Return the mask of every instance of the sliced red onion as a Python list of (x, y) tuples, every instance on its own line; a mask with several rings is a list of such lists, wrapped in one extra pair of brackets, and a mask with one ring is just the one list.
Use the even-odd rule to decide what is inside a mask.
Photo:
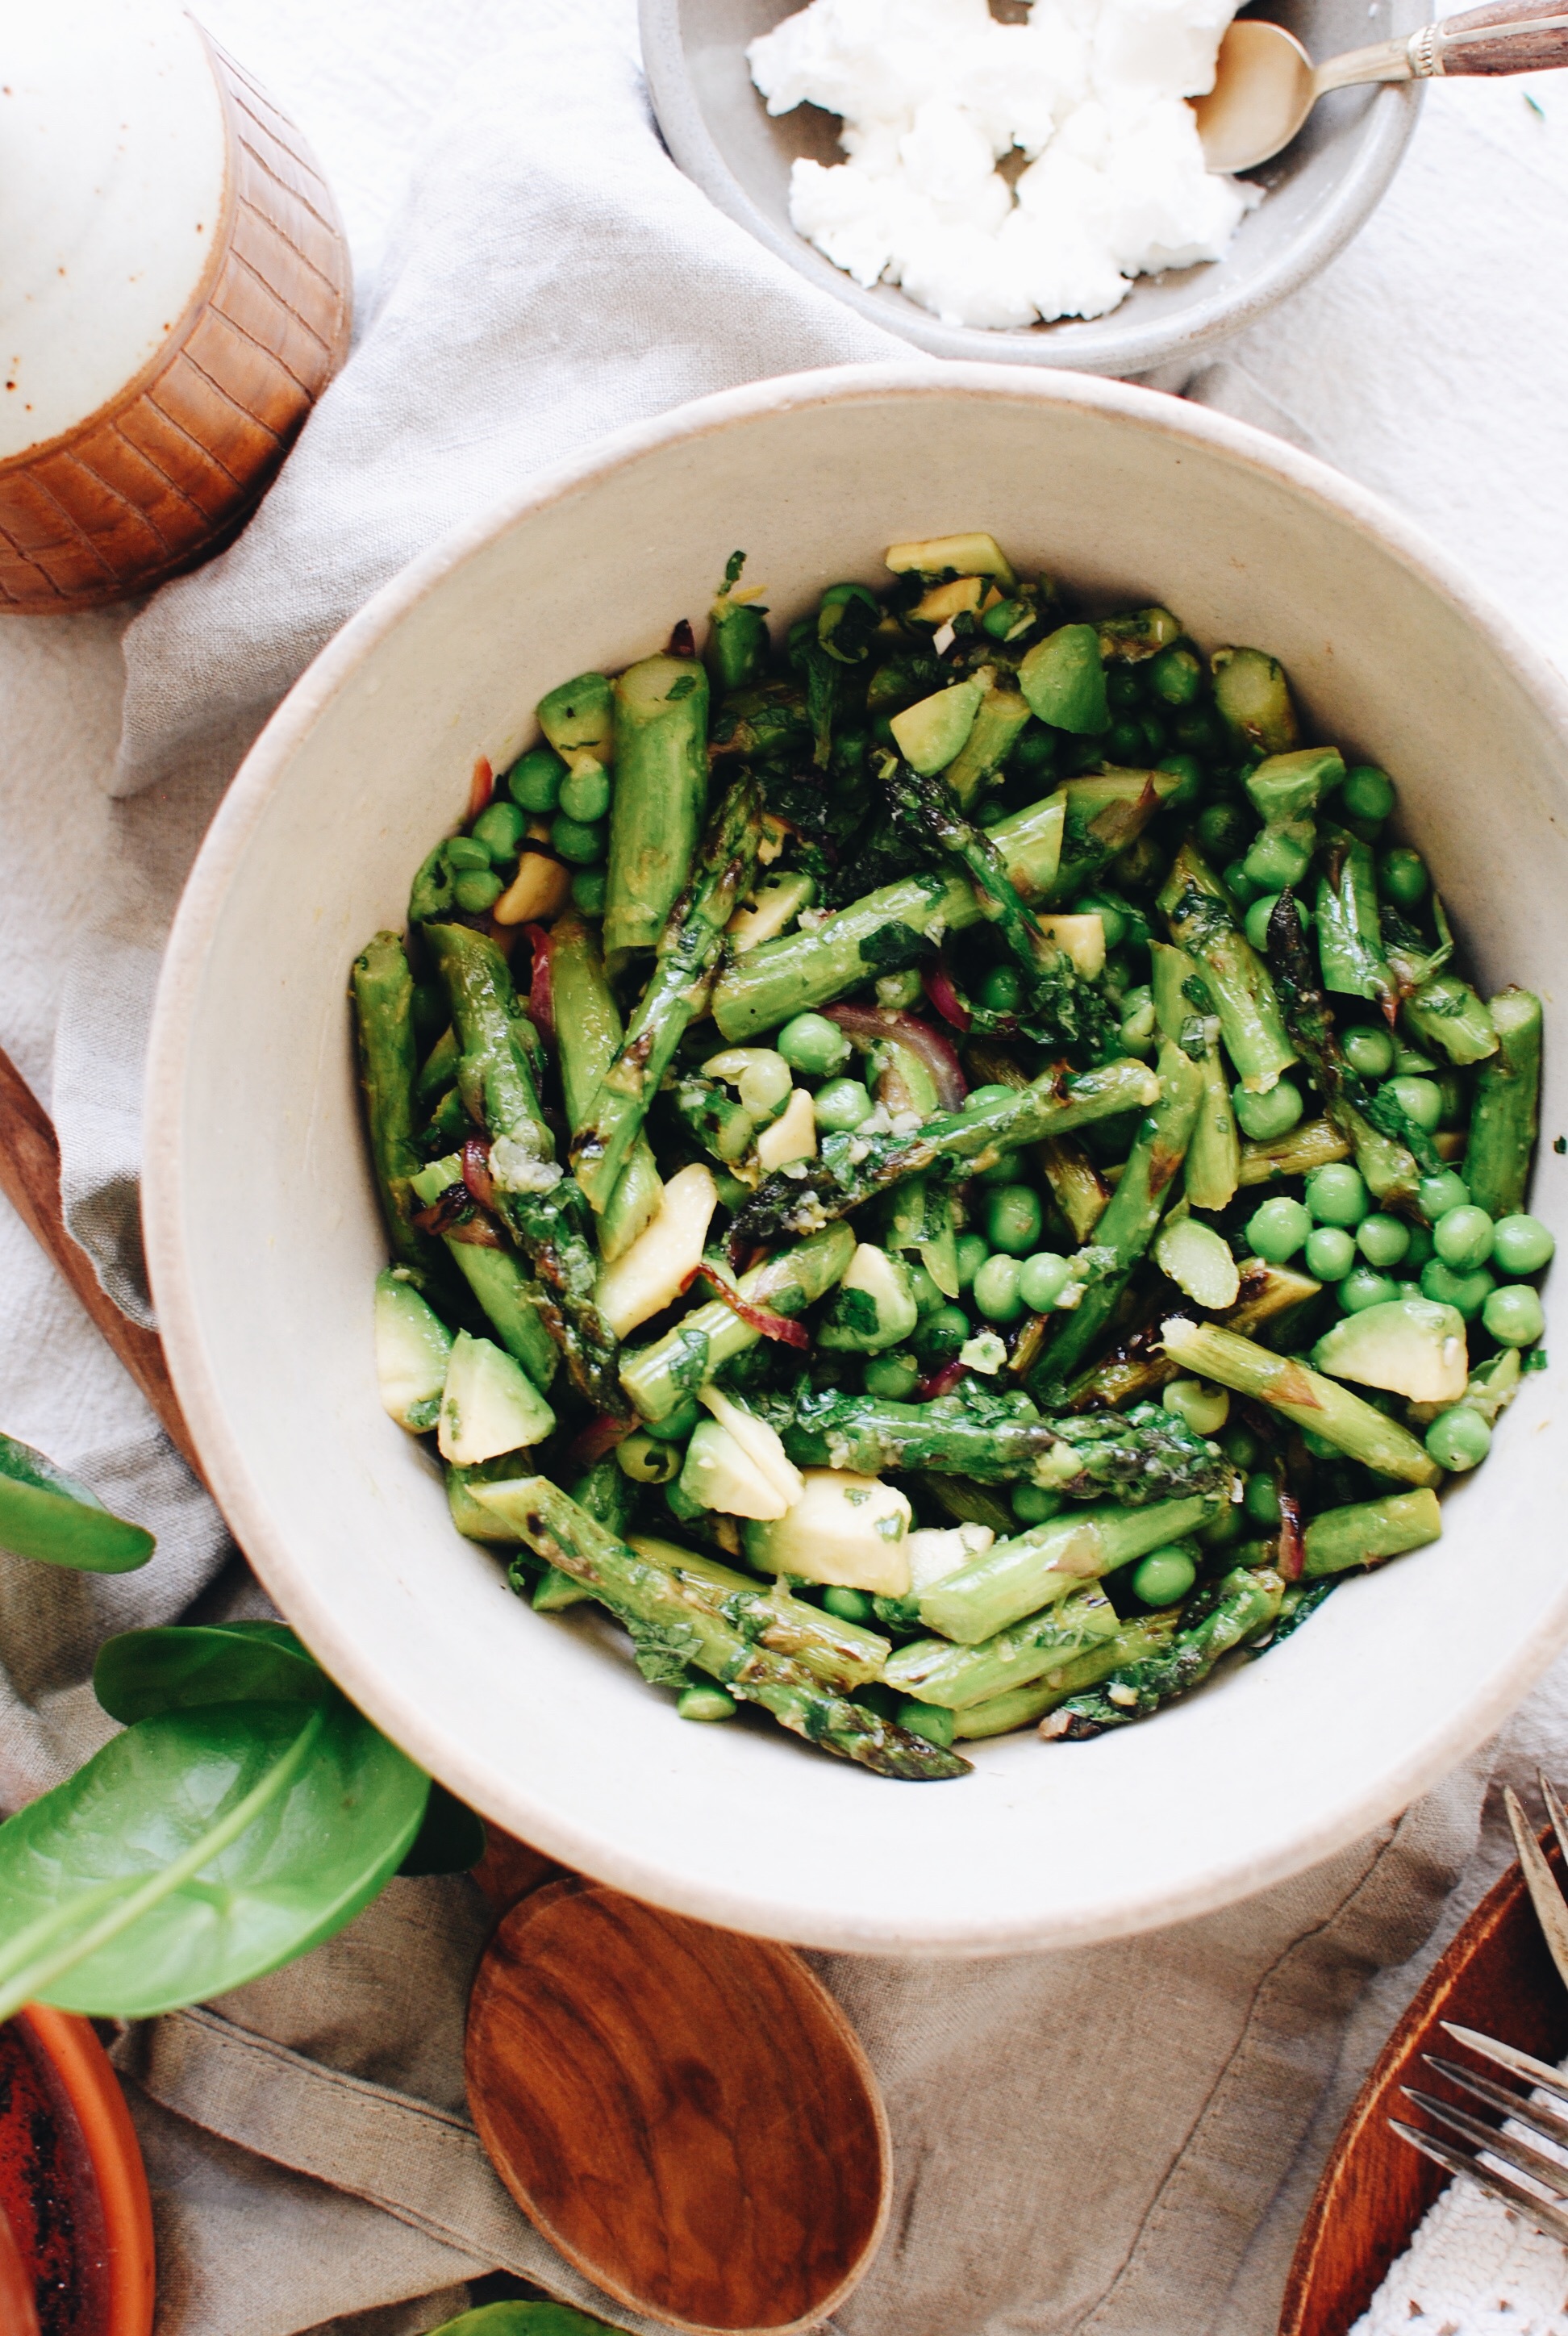
[(521, 929), (529, 941), (532, 953), (528, 1007), (529, 1016), (547, 1044), (553, 1046), (556, 1042), (553, 1011), (550, 958), (551, 936), (547, 928), (536, 923), (527, 923)]
[(715, 1294), (745, 1324), (764, 1337), (802, 1350), (809, 1349), (810, 1338), (803, 1324), (747, 1302), (735, 1288), (713, 1268), (704, 1264), (695, 1268), (683, 1283), (683, 1294), (699, 1279), (709, 1284)]
[(966, 1366), (956, 1359), (919, 1381), (914, 1392), (916, 1400), (923, 1402), (934, 1400), (950, 1394), (964, 1375)]
[(494, 788), (494, 774), (489, 759), (482, 755), (475, 762), (471, 780), (468, 817), (471, 822), (483, 812), (492, 798)]
[(1278, 1546), (1277, 1570), (1287, 1582), (1298, 1581), (1304, 1572), (1304, 1542), (1302, 1533), (1300, 1504), (1292, 1494), (1282, 1490), (1280, 1494), (1281, 1524)]
[[(967, 1083), (956, 1051), (947, 1037), (920, 1018), (901, 1011), (850, 1005), (832, 1005), (823, 1009), (824, 1016), (850, 1037), (872, 1043), (891, 1040), (919, 1056), (931, 1075), (940, 1109), (959, 1109), (967, 1092)], [(878, 1097), (892, 1110), (909, 1106), (907, 1097), (902, 1101), (889, 1091), (895, 1084), (902, 1090), (894, 1067), (890, 1066), (879, 1080)]]
[(465, 1183), (459, 1181), (444, 1188), (433, 1202), (415, 1214), (413, 1221), (419, 1229), (433, 1235), (443, 1236), (453, 1232), (472, 1212), (473, 1202)]
[(943, 962), (940, 959), (936, 964), (922, 968), (922, 987), (931, 1004), (942, 1017), (961, 1033), (967, 1033), (971, 1027), (972, 1016), (960, 998)]
[(500, 1250), (503, 1245), (500, 1232), (489, 1217), (479, 1212), (448, 1228), (446, 1237), (454, 1242)]
[(489, 1166), (490, 1147), (487, 1139), (476, 1136), (468, 1139), (463, 1145), (462, 1156), (463, 1183), (474, 1201), (483, 1209), (492, 1212), (496, 1206), (495, 1188)]
[(571, 1441), (563, 1457), (570, 1468), (585, 1470), (593, 1466), (635, 1429), (638, 1423), (631, 1419), (620, 1420), (601, 1415), (588, 1424)]

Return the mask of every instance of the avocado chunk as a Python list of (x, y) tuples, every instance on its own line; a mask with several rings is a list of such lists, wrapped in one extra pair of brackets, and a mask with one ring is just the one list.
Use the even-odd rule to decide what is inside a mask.
[(989, 532), (973, 531), (936, 539), (905, 542), (888, 547), (884, 565), (894, 574), (912, 573), (935, 579), (946, 574), (991, 577), (1008, 590), (1017, 583), (1016, 572)]
[(919, 1315), (911, 1276), (903, 1262), (874, 1244), (861, 1242), (856, 1249), (827, 1316), (817, 1333), (818, 1347), (829, 1351), (877, 1353), (900, 1343), (914, 1330)]
[(802, 1496), (782, 1520), (749, 1524), (745, 1534), (747, 1561), (760, 1572), (788, 1574), (806, 1581), (862, 1590), (875, 1597), (902, 1598), (911, 1587), (907, 1540), (912, 1512), (905, 1494), (875, 1478), (850, 1471), (805, 1469)]
[(602, 674), (588, 672), (550, 692), (538, 705), (537, 716), (549, 744), (569, 763), (574, 764), (587, 755), (604, 766), (612, 759), (614, 731), (614, 696), (611, 682)]
[(784, 1494), (727, 1426), (712, 1417), (699, 1422), (690, 1436), (679, 1481), (679, 1490), (689, 1500), (706, 1508), (752, 1520), (775, 1520), (786, 1514), (788, 1503)]
[(1245, 781), (1245, 790), (1260, 817), (1270, 823), (1292, 822), (1312, 813), (1324, 795), (1339, 785), (1345, 776), (1344, 760), (1337, 746), (1303, 748), (1268, 757), (1252, 770)]
[(384, 1408), (394, 1420), (412, 1433), (424, 1433), (437, 1426), (453, 1341), (451, 1333), (414, 1286), (395, 1269), (387, 1269), (376, 1277), (374, 1307), (375, 1356), (379, 1393)]
[(957, 757), (968, 740), (985, 693), (983, 685), (974, 678), (957, 683), (918, 702), (893, 717), (890, 725), (900, 753), (914, 771), (922, 775), (937, 774)]
[(1455, 1308), (1413, 1296), (1373, 1305), (1336, 1323), (1317, 1343), (1312, 1358), (1315, 1367), (1327, 1374), (1395, 1393), (1417, 1402), (1453, 1403), (1465, 1395), (1468, 1368), (1464, 1319)]
[(961, 804), (968, 808), (1006, 761), (1018, 735), (1031, 716), (1028, 704), (1015, 687), (998, 688), (994, 682), (986, 687), (974, 723), (960, 753), (946, 768), (946, 775)]
[(1031, 710), (1044, 723), (1076, 735), (1093, 735), (1109, 728), (1110, 719), (1098, 636), (1094, 626), (1081, 624), (1064, 626), (1027, 652), (1018, 673), (1019, 687)]
[(460, 1331), (452, 1348), (440, 1409), (438, 1446), (443, 1460), (464, 1468), (521, 1447), (536, 1445), (554, 1431), (555, 1415), (514, 1359), (492, 1342)]
[(1222, 1311), (1236, 1303), (1240, 1284), (1239, 1269), (1232, 1251), (1216, 1230), (1188, 1215), (1165, 1222), (1154, 1244), (1154, 1259), (1161, 1270), (1196, 1304), (1209, 1310)]

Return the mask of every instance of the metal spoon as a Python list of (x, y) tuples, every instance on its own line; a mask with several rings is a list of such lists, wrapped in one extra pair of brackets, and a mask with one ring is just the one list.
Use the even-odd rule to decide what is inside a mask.
[(1490, 4), (1425, 26), (1407, 37), (1350, 51), (1315, 67), (1302, 44), (1280, 24), (1251, 17), (1232, 23), (1219, 46), (1213, 91), (1192, 101), (1207, 168), (1225, 173), (1248, 170), (1271, 158), (1295, 139), (1319, 99), (1329, 91), (1366, 83), (1397, 83), (1436, 76), (1504, 75), (1568, 66), (1568, 7), (1549, 0), (1492, 0)]

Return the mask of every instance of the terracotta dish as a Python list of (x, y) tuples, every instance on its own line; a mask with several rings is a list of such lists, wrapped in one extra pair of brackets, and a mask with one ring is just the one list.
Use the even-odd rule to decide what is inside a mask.
[(143, 591), (218, 548), (235, 532), (273, 476), (315, 400), (346, 355), (350, 320), (350, 262), (329, 190), (295, 126), (184, 12), (151, 1), (141, 12), (83, 10), (83, 0), (62, 0), (58, 8), (17, 12), (7, 35), (7, 83), (0, 100), (0, 206), (7, 219), (6, 272), (0, 297), (0, 613), (55, 613)]

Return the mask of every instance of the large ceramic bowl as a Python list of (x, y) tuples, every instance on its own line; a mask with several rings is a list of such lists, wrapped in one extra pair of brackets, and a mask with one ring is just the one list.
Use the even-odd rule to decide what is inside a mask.
[[(645, 1898), (735, 1927), (827, 1947), (965, 1952), (1086, 1942), (1202, 1913), (1307, 1867), (1391, 1815), (1493, 1729), (1568, 1637), (1556, 1373), (1529, 1377), (1481, 1476), (1454, 1488), (1440, 1544), (1345, 1586), (1300, 1634), (1149, 1723), (1082, 1746), (1042, 1746), (1031, 1733), (979, 1747), (972, 1778), (923, 1788), (877, 1780), (764, 1725), (684, 1725), (585, 1610), (549, 1621), (510, 1595), (494, 1556), (454, 1535), (433, 1465), (380, 1411), (371, 1362), (371, 1284), (385, 1251), (361, 1140), (345, 990), (351, 958), (377, 927), (402, 925), (411, 871), (463, 813), (476, 756), (502, 768), (530, 739), (534, 702), (564, 675), (649, 653), (682, 616), (701, 618), (727, 552), (742, 544), (781, 624), (840, 577), (878, 579), (887, 542), (977, 526), (1094, 595), (1161, 595), (1204, 643), (1262, 642), (1287, 659), (1311, 725), (1389, 769), (1485, 985), (1514, 978), (1560, 998), (1568, 949), (1568, 706), (1560, 684), (1443, 558), (1372, 497), (1265, 436), (1154, 393), (1078, 375), (924, 365), (804, 375), (714, 397), (638, 427), (510, 499), (394, 579), (317, 659), (256, 745), (211, 830), (180, 911), (161, 984), (150, 1066), (146, 1204), (152, 1280), (176, 1385), (218, 1497), (276, 1601), (342, 1685), (399, 1743), (484, 1814), (570, 1864)], [(1546, 1141), (1534, 1204), (1568, 1237), (1568, 1171)], [(1568, 1016), (1550, 1013), (1545, 1136), (1561, 1125)]]
[[(1000, 332), (948, 326), (890, 284), (862, 288), (801, 237), (789, 222), (790, 164), (803, 155), (829, 165), (841, 160), (837, 118), (808, 105), (770, 119), (745, 63), (747, 44), (800, 5), (803, 0), (640, 0), (645, 66), (658, 122), (674, 159), (719, 208), (806, 277), (887, 329), (941, 357), (1066, 367), (1124, 377), (1159, 375), (1159, 386), (1182, 387), (1198, 355), (1242, 330), (1322, 268), (1363, 225), (1388, 187), (1416, 123), (1421, 84), (1346, 90), (1323, 101), (1287, 151), (1246, 176), (1267, 190), (1266, 200), (1243, 221), (1224, 260), (1142, 278), (1109, 316)], [(1431, 14), (1419, 0), (1267, 0), (1255, 13), (1286, 24), (1319, 60), (1415, 30)], [(1016, 19), (1024, 14), (1017, 0), (993, 0), (993, 14)]]

